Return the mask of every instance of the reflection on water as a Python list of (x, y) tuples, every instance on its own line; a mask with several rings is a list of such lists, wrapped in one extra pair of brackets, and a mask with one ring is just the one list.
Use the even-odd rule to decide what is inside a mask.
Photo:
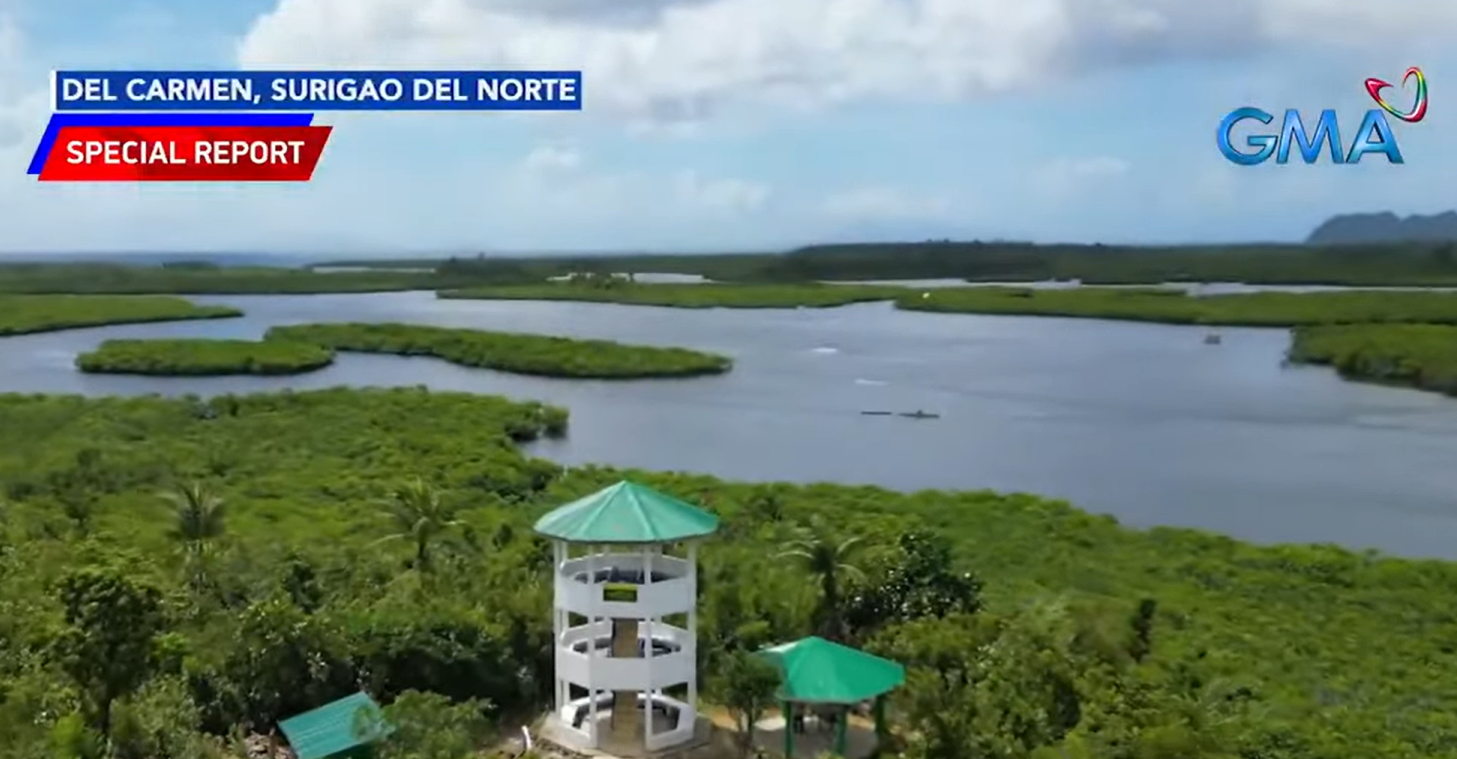
[[(989, 488), (1053, 494), (1136, 525), (1170, 524), (1204, 527), (1262, 541), (1328, 541), (1418, 555), (1457, 555), (1457, 403), (1429, 394), (1343, 382), (1325, 369), (1281, 367), (1287, 337), (1282, 330), (1226, 329), (1221, 346), (1206, 345), (1198, 328), (1082, 320), (907, 313), (883, 304), (803, 310), (677, 310), (578, 303), (437, 300), (429, 292), (369, 295), (209, 297), (199, 301), (235, 304), (249, 312), (243, 319), (126, 326), (0, 339), (0, 391), (201, 394), (342, 385), (414, 385), (542, 399), (571, 407), (573, 424), (567, 440), (536, 444), (533, 451), (569, 463), (601, 463), (713, 473), (736, 479), (873, 483), (901, 490)], [(390, 321), (568, 335), (691, 347), (733, 355), (737, 368), (726, 376), (677, 381), (610, 382), (537, 379), (463, 368), (430, 359), (347, 355), (329, 369), (302, 377), (154, 378), (80, 375), (71, 359), (108, 337), (202, 336), (255, 338), (277, 324), (349, 320)], [(917, 411), (940, 414), (939, 420), (860, 415), (860, 410)]]

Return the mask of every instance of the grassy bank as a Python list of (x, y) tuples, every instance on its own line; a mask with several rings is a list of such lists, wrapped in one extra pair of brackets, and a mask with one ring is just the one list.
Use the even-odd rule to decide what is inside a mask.
[(398, 324), (314, 324), (270, 328), (265, 339), (325, 346), (334, 350), (414, 356), (431, 356), (464, 366), (546, 377), (616, 379), (687, 377), (723, 373), (731, 370), (732, 362), (726, 357), (679, 348), (628, 345), (607, 341)]
[(558, 283), (554, 284), (494, 286), (442, 291), (438, 296), (449, 299), (576, 301), (679, 308), (827, 308), (865, 302), (890, 300), (905, 292), (904, 288), (861, 285), (821, 285), (645, 284), (623, 283), (610, 286)]
[(1302, 327), (1293, 330), (1289, 359), (1295, 362), (1331, 366), (1348, 379), (1403, 385), (1457, 396), (1457, 327), (1445, 325), (1416, 324), (1412, 325), (1353, 325)]
[(480, 288), (442, 292), (441, 298), (561, 300), (682, 308), (759, 308), (832, 307), (861, 302), (893, 300), (900, 309), (933, 312), (1073, 317), (1183, 324), (1274, 327), (1307, 324), (1372, 322), (1457, 323), (1457, 293), (1379, 290), (1305, 293), (1263, 293), (1194, 297), (1169, 288), (1112, 288), (1040, 289), (1001, 287), (960, 287), (923, 290), (895, 286), (735, 284), (694, 285), (621, 283), (609, 286), (566, 284)]
[(0, 336), (119, 324), (235, 317), (243, 313), (235, 309), (219, 306), (199, 306), (181, 298), (160, 296), (40, 296), (0, 295)]
[[(495, 398), (413, 390), (327, 391), (210, 399), (0, 396), (0, 693), (0, 758), (45, 757), (59, 736), (84, 736), (100, 724), (79, 696), (110, 675), (115, 736), (146, 724), (142, 756), (158, 759), (217, 759), (216, 737), (246, 721), (264, 725), (364, 687), (386, 704), (413, 689), (443, 701), (489, 700), (492, 712), (535, 710), (552, 697), (550, 552), (529, 530), (538, 514), (624, 476), (606, 469), (560, 466), (523, 456), (512, 442), (546, 433), (547, 408)], [(851, 642), (896, 657), (909, 667), (909, 681), (893, 701), (897, 728), (915, 735), (914, 756), (1357, 759), (1457, 756), (1457, 696), (1447, 680), (1457, 664), (1448, 600), (1457, 594), (1457, 564), (1377, 558), (1326, 546), (1261, 547), (1185, 529), (1130, 530), (1055, 501), (982, 492), (893, 493), (866, 487), (735, 484), (700, 476), (636, 473), (635, 478), (717, 511), (724, 524), (701, 549), (699, 631), (706, 697), (713, 700), (738, 651), (815, 632), (839, 618)], [(832, 552), (852, 535), (862, 542), (815, 569), (783, 553), (803, 538)], [(457, 717), (438, 707), (437, 736), (458, 735)]]
[(1401, 291), (1362, 291), (1295, 293), (1272, 292), (1191, 298), (1176, 290), (1096, 288), (1049, 290), (991, 287), (937, 289), (900, 298), (896, 304), (903, 309), (944, 313), (967, 313), (1090, 318), (1184, 324), (1273, 327), (1336, 323), (1457, 323), (1457, 293)]
[(146, 266), (101, 263), (91, 264), (0, 264), (0, 293), (55, 294), (297, 294), (403, 291), (451, 286), (456, 280), (439, 276), (432, 272), (370, 271), (320, 273), (308, 270), (267, 267), (219, 267), (205, 264)]
[[(0, 293), (64, 293), (281, 294), (459, 289), (473, 286), (542, 283), (549, 278), (576, 273), (626, 272), (696, 274), (718, 281), (792, 284), (831, 280), (876, 280), (947, 278), (975, 281), (1026, 281), (1079, 279), (1090, 284), (1156, 284), (1169, 281), (1242, 282), (1266, 284), (1399, 285), (1457, 285), (1457, 249), (1451, 242), (1338, 246), (1264, 245), (1149, 247), (1094, 245), (1038, 245), (1012, 242), (928, 241), (924, 242), (815, 245), (781, 253), (766, 253), (467, 257), (438, 260), (355, 261), (334, 264), (370, 267), (367, 271), (312, 271), (302, 268), (217, 266), (203, 261), (144, 266), (118, 262), (0, 264)], [(435, 267), (435, 272), (408, 271)]]
[(269, 375), (299, 374), (320, 369), (332, 363), (335, 354), (331, 349), (317, 345), (279, 340), (258, 341), (199, 339), (146, 339), (142, 340), (109, 340), (102, 343), (96, 350), (78, 355), (76, 367), (84, 372), (165, 376), (194, 376), (246, 374)]
[[(428, 262), (454, 275), (485, 278), (497, 282), (531, 282), (576, 272), (621, 272), (697, 274), (716, 281), (793, 283), (829, 280), (952, 279), (1013, 282), (1078, 279), (1091, 284), (1156, 284), (1166, 282), (1243, 282), (1264, 284), (1397, 285), (1457, 285), (1457, 250), (1452, 243), (1373, 244), (1326, 247), (1302, 245), (1232, 245), (1165, 247), (1100, 245), (1038, 245), (1017, 242), (927, 241), (910, 243), (876, 243), (810, 246), (783, 253), (704, 255), (613, 255), (530, 257), (470, 257)], [(417, 267), (422, 261), (352, 262), (356, 264)]]

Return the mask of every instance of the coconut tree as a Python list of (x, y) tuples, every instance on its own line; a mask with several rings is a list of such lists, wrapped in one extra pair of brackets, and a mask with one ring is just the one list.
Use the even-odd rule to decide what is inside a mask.
[(431, 548), (433, 542), (453, 530), (463, 527), (465, 523), (455, 517), (455, 509), (443, 502), (438, 491), (417, 477), (394, 492), (389, 500), (385, 501), (385, 513), (396, 531), (378, 540), (376, 544), (397, 541), (410, 541), (414, 546), (414, 567), (427, 572), (431, 564)]
[(854, 561), (863, 540), (859, 537), (840, 539), (830, 533), (822, 523), (817, 522), (809, 528), (801, 530), (799, 536), (785, 545), (778, 557), (798, 561), (808, 573), (816, 578), (820, 587), (820, 606), (817, 613), (819, 634), (830, 640), (843, 640), (848, 636), (842, 613), (842, 591), (845, 580), (863, 577), (863, 572)]
[(169, 531), (170, 536), (182, 545), (191, 581), (195, 586), (201, 586), (205, 576), (204, 558), (213, 542), (225, 532), (225, 503), (201, 483), (193, 482), (178, 486), (175, 491), (159, 494), (174, 508), (174, 525)]

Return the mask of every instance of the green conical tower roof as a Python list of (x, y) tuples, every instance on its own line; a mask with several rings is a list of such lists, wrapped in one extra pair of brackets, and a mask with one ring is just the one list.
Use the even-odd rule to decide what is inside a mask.
[(566, 542), (608, 544), (641, 543), (666, 543), (707, 536), (717, 530), (719, 521), (717, 516), (676, 498), (631, 481), (623, 481), (595, 493), (557, 508), (537, 521), (534, 528), (540, 534)]

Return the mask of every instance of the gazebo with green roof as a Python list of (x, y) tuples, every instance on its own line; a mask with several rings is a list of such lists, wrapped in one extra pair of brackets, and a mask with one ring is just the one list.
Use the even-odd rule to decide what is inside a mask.
[[(719, 522), (717, 516), (678, 498), (627, 480), (554, 509), (535, 523), (536, 532), (554, 541), (555, 706), (547, 737), (572, 749), (600, 749), (609, 741), (612, 754), (627, 755), (658, 751), (693, 740), (697, 723), (696, 625), (697, 571), (696, 541), (716, 532)], [(611, 713), (607, 736), (599, 730), (603, 711)], [(681, 627), (667, 621), (680, 615), (686, 620)], [(686, 692), (686, 698), (670, 696), (669, 689)]]
[(279, 726), (297, 759), (355, 758), (370, 756), (371, 744), (390, 735), (395, 729), (384, 721), (379, 705), (366, 693), (360, 692), (279, 722)]
[(794, 748), (793, 708), (795, 704), (812, 705), (834, 705), (844, 707), (844, 712), (836, 722), (834, 753), (843, 755), (846, 748), (849, 707), (874, 700), (876, 735), (882, 739), (886, 734), (885, 697), (891, 691), (905, 683), (905, 670), (901, 664), (818, 637), (809, 637), (800, 640), (763, 649), (758, 654), (775, 665), (782, 677), (779, 695), (785, 720), (785, 757), (792, 757)]

